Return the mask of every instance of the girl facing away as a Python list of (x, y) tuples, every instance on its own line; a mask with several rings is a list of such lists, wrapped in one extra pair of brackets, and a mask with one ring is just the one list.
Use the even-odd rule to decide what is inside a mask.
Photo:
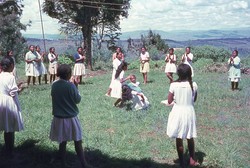
[(188, 148), (190, 157), (189, 160), (189, 166), (196, 166), (200, 164), (194, 160), (195, 155), (195, 147), (194, 140), (197, 136), (196, 127), (196, 119), (194, 107), (194, 103), (197, 98), (197, 89), (198, 87), (196, 83), (192, 81), (192, 76), (191, 78), (192, 73), (190, 65), (183, 63), (178, 66), (177, 70), (177, 74), (179, 78), (174, 82), (170, 84), (168, 96), (168, 104), (174, 103), (171, 111), (169, 114), (167, 126), (167, 135), (171, 138), (176, 138), (176, 146), (179, 159), (180, 163), (180, 167), (185, 167), (183, 155), (184, 151), (183, 143), (183, 139), (187, 139)]
[(63, 64), (58, 67), (57, 72), (57, 76), (60, 78), (52, 84), (51, 92), (52, 100), (52, 111), (53, 117), (51, 125), (50, 136), (50, 140), (59, 142), (59, 154), (61, 161), (62, 167), (65, 167), (65, 158), (67, 141), (74, 141), (75, 149), (77, 155), (81, 163), (82, 168), (88, 167), (85, 159), (84, 152), (82, 145), (82, 131), (81, 127), (80, 122), (77, 116), (79, 112), (77, 105), (81, 101), (81, 97), (77, 88), (74, 84), (69, 81), (70, 80), (72, 71), (70, 65)]
[(18, 93), (22, 90), (21, 83), (17, 85), (16, 82), (15, 77), (12, 72), (14, 68), (14, 60), (10, 57), (4, 57), (1, 61), (1, 65), (2, 71), (0, 74), (0, 131), (4, 131), (4, 136), (6, 155), (11, 156), (13, 152), (15, 137), (15, 132), (23, 130), (23, 120), (21, 114), (21, 109), (18, 97)]

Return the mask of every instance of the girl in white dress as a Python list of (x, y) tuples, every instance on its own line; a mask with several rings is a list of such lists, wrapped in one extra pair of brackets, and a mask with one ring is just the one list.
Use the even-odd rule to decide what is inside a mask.
[(50, 78), (50, 82), (51, 84), (54, 80), (55, 81), (56, 76), (57, 72), (58, 62), (58, 56), (55, 52), (55, 48), (53, 47), (52, 46), (49, 50), (48, 58), (49, 60), (49, 70)]
[(39, 80), (39, 84), (41, 84), (41, 76), (44, 75), (45, 84), (47, 84), (47, 70), (43, 62), (44, 62), (44, 59), (45, 53), (41, 53), (41, 49), (40, 46), (36, 46), (36, 52), (39, 59), (41, 60), (38, 64), (39, 75), (38, 80)]
[(145, 47), (142, 47), (141, 49), (140, 60), (140, 64), (141, 62), (140, 67), (140, 71), (143, 75), (144, 84), (146, 84), (148, 79), (148, 75), (147, 75), (150, 70), (149, 62), (150, 58), (149, 53), (147, 52)]
[(240, 62), (240, 58), (238, 56), (238, 52), (239, 51), (235, 50), (232, 52), (232, 56), (230, 57), (228, 61), (229, 69), (229, 75), (228, 77), (231, 82), (231, 88), (232, 90), (236, 90), (238, 89), (238, 85), (241, 77)]
[(168, 97), (168, 102), (170, 105), (173, 101), (174, 104), (168, 118), (167, 131), (167, 135), (172, 138), (176, 138), (176, 145), (181, 167), (185, 167), (183, 157), (184, 148), (183, 145), (183, 139), (187, 139), (188, 146), (190, 158), (188, 163), (192, 166), (195, 166), (199, 164), (194, 159), (195, 152), (194, 147), (194, 140), (197, 136), (196, 127), (196, 119), (194, 107), (194, 103), (197, 97), (197, 84), (194, 82), (192, 82), (192, 74), (190, 66), (183, 63), (178, 66), (177, 71), (179, 78), (178, 80), (170, 84), (169, 92)]
[(74, 55), (75, 65), (74, 63), (73, 75), (78, 82), (79, 80), (79, 84), (82, 84), (82, 77), (86, 74), (84, 62), (86, 58), (84, 54), (83, 48), (82, 47), (78, 47), (77, 49), (77, 53)]
[(38, 65), (38, 63), (42, 60), (40, 59), (39, 59), (35, 50), (35, 46), (34, 45), (30, 45), (29, 47), (29, 51), (26, 53), (25, 58), (25, 70), (27, 78), (27, 83), (29, 86), (30, 82), (32, 76), (33, 85), (35, 85), (37, 75), (38, 76), (39, 76)]
[[(107, 92), (105, 95), (107, 96), (111, 96), (112, 88), (115, 86), (113, 86), (115, 78), (115, 75), (117, 70), (119, 66), (122, 62), (123, 61), (125, 61), (121, 58), (123, 58), (123, 53), (119, 52), (121, 53), (118, 53), (116, 57), (113, 61), (112, 63), (113, 65), (112, 77), (111, 80), (108, 91)], [(114, 95), (114, 92), (113, 93)]]
[(2, 71), (0, 74), (0, 132), (4, 130), (4, 138), (5, 142), (6, 152), (7, 155), (11, 155), (14, 147), (15, 131), (19, 131), (23, 130), (23, 122), (21, 114), (21, 109), (20, 104), (18, 98), (18, 92), (21, 91), (21, 82), (18, 86), (16, 83), (15, 77), (12, 73), (12, 72), (14, 68), (14, 60), (10, 57), (4, 57), (1, 61), (1, 65)]
[(175, 66), (176, 60), (176, 55), (174, 53), (174, 49), (172, 48), (169, 49), (169, 54), (166, 55), (165, 61), (166, 63), (165, 72), (170, 81), (171, 84), (173, 81), (173, 73), (176, 73), (176, 64)]

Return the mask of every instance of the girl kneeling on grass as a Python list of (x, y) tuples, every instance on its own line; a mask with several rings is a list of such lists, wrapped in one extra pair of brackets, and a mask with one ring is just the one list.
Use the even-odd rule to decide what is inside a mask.
[(81, 163), (82, 167), (88, 167), (86, 162), (82, 145), (82, 131), (81, 127), (80, 122), (77, 116), (79, 112), (77, 105), (81, 100), (81, 97), (75, 85), (69, 81), (71, 77), (71, 73), (72, 71), (70, 65), (63, 64), (58, 67), (57, 71), (57, 75), (60, 79), (56, 81), (52, 84), (51, 92), (52, 100), (52, 110), (53, 118), (51, 126), (50, 135), (50, 140), (59, 142), (59, 153), (61, 161), (63, 168), (65, 165), (65, 159), (66, 147), (67, 141), (74, 141), (75, 150), (79, 159)]
[(200, 164), (194, 160), (195, 150), (194, 140), (197, 136), (196, 127), (196, 119), (194, 107), (194, 103), (197, 98), (197, 84), (194, 82), (192, 82), (192, 76), (191, 78), (192, 73), (191, 69), (189, 65), (183, 63), (179, 65), (177, 69), (177, 73), (179, 77), (176, 81), (170, 84), (169, 92), (168, 97), (168, 103), (170, 104), (174, 101), (173, 107), (169, 115), (167, 127), (167, 135), (172, 138), (176, 138), (176, 145), (179, 159), (181, 167), (185, 167), (183, 156), (184, 149), (183, 144), (183, 139), (187, 139), (189, 153), (190, 157), (189, 162), (190, 166), (196, 166)]
[(7, 156), (11, 156), (13, 151), (15, 138), (15, 131), (19, 131), (23, 130), (23, 122), (21, 114), (21, 109), (18, 97), (18, 92), (22, 91), (21, 84), (23, 83), (21, 83), (17, 85), (16, 82), (15, 77), (12, 72), (14, 68), (14, 62), (13, 58), (9, 57), (4, 57), (1, 61), (1, 67), (2, 71), (0, 74), (0, 131), (4, 131), (4, 137), (6, 153)]

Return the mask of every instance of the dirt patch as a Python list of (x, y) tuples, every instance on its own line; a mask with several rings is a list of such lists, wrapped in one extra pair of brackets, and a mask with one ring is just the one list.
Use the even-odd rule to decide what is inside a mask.
[(96, 70), (98, 71), (89, 71), (86, 73), (86, 77), (93, 77), (103, 75), (108, 73), (108, 71), (100, 70)]
[(215, 63), (213, 64), (208, 66), (206, 70), (206, 71), (211, 72), (215, 72), (224, 73), (228, 72), (228, 65), (225, 63)]

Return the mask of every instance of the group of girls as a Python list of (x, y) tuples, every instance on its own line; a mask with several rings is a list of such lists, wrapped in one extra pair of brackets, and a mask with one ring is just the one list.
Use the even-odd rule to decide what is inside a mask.
[[(104, 95), (112, 97), (117, 99), (115, 103), (114, 102), (114, 106), (123, 107), (125, 101), (127, 101), (131, 100), (133, 104), (132, 103), (131, 109), (135, 110), (139, 110), (146, 109), (149, 105), (148, 99), (147, 98), (143, 93), (139, 86), (139, 82), (136, 82), (136, 76), (132, 74), (125, 78), (124, 77), (124, 73), (127, 69), (128, 64), (125, 62), (123, 53), (122, 53), (120, 48), (118, 47), (116, 51), (113, 55), (112, 57), (113, 63), (113, 69), (111, 81), (109, 88), (106, 94)], [(131, 82), (127, 83), (124, 81), (127, 81), (130, 80), (130, 81)]]
[(45, 54), (40, 52), (42, 51), (41, 50), (39, 46), (30, 45), (29, 47), (29, 51), (25, 54), (25, 73), (27, 77), (27, 84), (29, 85), (31, 81), (31, 77), (32, 78), (32, 82), (34, 86), (36, 83), (36, 77), (38, 77), (38, 83), (41, 84), (41, 78), (43, 74), (44, 76), (45, 82), (47, 85), (47, 70), (43, 62)]
[[(52, 106), (52, 111), (53, 117), (51, 125), (50, 136), (50, 140), (59, 142), (59, 156), (61, 163), (61, 168), (66, 166), (65, 160), (66, 148), (67, 141), (74, 141), (75, 146), (75, 150), (80, 161), (82, 168), (89, 167), (86, 162), (82, 145), (82, 131), (80, 122), (77, 116), (79, 112), (77, 105), (81, 100), (81, 97), (79, 92), (73, 81), (70, 80), (72, 75), (72, 71), (70, 65), (63, 64), (57, 67), (57, 77), (60, 78), (53, 83), (51, 88)], [(15, 133), (24, 129), (23, 121), (21, 112), (21, 108), (18, 97), (18, 93), (22, 91), (22, 83), (18, 84), (17, 85), (15, 77), (13, 74), (14, 64), (14, 60), (10, 57), (5, 56), (1, 61), (0, 86), (0, 131), (4, 131), (4, 143), (5, 141), (4, 152), (7, 157), (13, 157), (13, 152), (15, 136)]]

